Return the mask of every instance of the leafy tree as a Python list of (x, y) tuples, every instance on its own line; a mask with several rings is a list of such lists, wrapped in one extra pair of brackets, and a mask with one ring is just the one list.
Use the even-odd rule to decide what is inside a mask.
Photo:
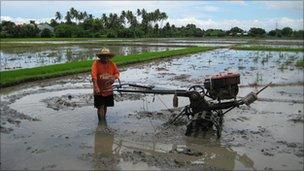
[(107, 38), (116, 38), (117, 37), (117, 33), (115, 31), (111, 30), (109, 30), (106, 35)]
[(208, 29), (207, 31), (206, 29), (205, 35), (208, 36), (217, 37), (221, 37), (225, 36), (225, 31), (224, 31), (220, 29)]
[(19, 28), (18, 26), (19, 30), (19, 33), (18, 37), (34, 37), (38, 36), (38, 35), (40, 31), (36, 26), (37, 25), (29, 24), (25, 24), (21, 25)]
[(261, 28), (257, 28), (253, 27), (254, 28), (250, 28), (249, 33), (249, 35), (254, 37), (259, 36), (263, 36), (267, 33), (266, 32), (265, 30)]
[(303, 40), (304, 38), (304, 30), (297, 30), (299, 31), (294, 31), (293, 33), (293, 37), (298, 38)]
[(272, 36), (276, 36), (277, 31), (276, 30), (272, 30), (270, 31), (269, 31), (268, 35)]
[(282, 35), (286, 37), (290, 37), (292, 35), (293, 31), (290, 27), (284, 27), (282, 30)]
[(244, 32), (245, 31), (238, 27), (234, 27), (232, 28), (228, 31), (228, 33), (229, 35), (234, 36), (238, 35), (239, 34), (243, 34)]
[(282, 37), (282, 30), (278, 29), (274, 29), (276, 30), (272, 30), (268, 32), (268, 35), (271, 36)]
[(172, 35), (171, 31), (171, 27), (168, 21), (164, 27), (163, 26), (162, 32), (162, 36), (165, 37), (171, 37)]
[[(167, 22), (163, 28), (163, 23), (168, 17), (166, 13), (161, 11), (158, 9), (149, 12), (144, 9), (138, 9), (134, 12), (128, 10), (124, 10), (119, 13), (102, 14), (102, 17), (95, 17), (91, 14), (89, 14), (85, 11), (79, 11), (72, 7), (67, 11), (65, 16), (62, 16), (60, 12), (56, 12), (54, 18), (49, 23), (54, 29), (54, 37), (109, 37), (114, 38), (118, 37), (123, 38), (159, 37), (198, 37), (207, 36), (222, 37), (228, 35), (234, 36), (238, 35), (242, 35), (245, 31), (238, 27), (233, 27), (229, 30), (227, 32), (220, 29), (209, 29), (205, 31), (193, 24), (187, 24), (186, 26), (178, 27)], [(0, 25), (1, 37), (35, 37), (39, 36), (39, 31), (41, 37), (48, 37), (52, 36), (52, 31), (50, 34), (50, 30), (43, 30), (40, 32), (35, 21), (31, 21), (30, 24), (15, 25), (15, 23), (8, 21), (2, 21)], [(295, 31), (288, 27), (286, 27), (281, 30), (272, 30), (267, 33), (270, 36), (282, 37), (280, 36), (300, 38), (303, 39), (303, 30)], [(266, 35), (266, 31), (261, 28), (251, 28), (248, 33), (252, 36), (262, 36)], [(59, 22), (64, 18), (65, 22)]]
[(75, 37), (79, 35), (79, 36), (83, 35), (81, 33), (81, 31), (77, 25), (65, 24), (61, 24), (55, 27), (55, 31), (54, 32), (56, 37), (69, 37), (67, 38)]
[(42, 30), (40, 36), (45, 38), (49, 38), (52, 37), (52, 31), (46, 28)]
[(50, 24), (52, 27), (55, 27), (60, 24), (54, 19), (51, 19)]
[(17, 33), (16, 26), (14, 22), (8, 21), (2, 21), (1, 26), (2, 24), (1, 34), (6, 37), (15, 37)]

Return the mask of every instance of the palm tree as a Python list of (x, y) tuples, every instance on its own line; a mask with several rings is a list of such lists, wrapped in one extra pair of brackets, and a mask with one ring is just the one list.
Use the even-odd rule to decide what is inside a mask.
[(110, 13), (108, 19), (108, 27), (111, 28), (112, 28), (113, 22), (113, 15), (114, 14)]
[(123, 10), (121, 13), (121, 16), (126, 17), (126, 11)]
[(119, 18), (121, 23), (125, 24), (126, 12), (123, 10), (121, 13), (120, 17)]
[(88, 15), (86, 11), (85, 12), (84, 10), (83, 15), (84, 20), (86, 20), (88, 17)]
[(137, 9), (137, 16), (140, 16), (141, 14), (141, 10), (139, 9)]
[(141, 24), (143, 28), (143, 31), (147, 33), (148, 26), (149, 22), (149, 18), (148, 14), (145, 9), (143, 9), (139, 12), (138, 10), (137, 13), (141, 15), (142, 19), (142, 23)]
[(69, 11), (71, 16), (71, 19), (76, 19), (77, 22), (79, 16), (79, 12), (75, 9), (73, 7), (69, 9), (71, 10)]
[(168, 17), (166, 13), (165, 12), (161, 12), (163, 13), (160, 13), (159, 19), (161, 22), (161, 28), (163, 24), (163, 20), (166, 20)]
[(68, 11), (65, 17), (66, 21), (66, 23), (71, 23), (71, 17), (72, 19), (70, 12)]
[(84, 13), (82, 12), (80, 12), (77, 17), (78, 20), (80, 21), (84, 19), (85, 17), (84, 18)]
[(62, 18), (62, 16), (60, 12), (58, 10), (55, 14), (55, 20), (61, 20)]
[(130, 12), (129, 9), (126, 14), (126, 19), (127, 17), (128, 22), (130, 25), (130, 27), (136, 27), (137, 23), (137, 19), (136, 18), (133, 14), (131, 10)]
[(104, 12), (102, 15), (102, 22), (104, 23), (104, 27), (107, 28), (108, 28), (108, 18)]

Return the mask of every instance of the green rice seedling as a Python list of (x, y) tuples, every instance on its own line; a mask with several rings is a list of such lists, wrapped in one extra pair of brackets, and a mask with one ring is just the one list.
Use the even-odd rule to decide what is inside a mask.
[[(66, 63), (50, 65), (32, 68), (27, 68), (15, 70), (7, 71), (0, 71), (0, 79), (1, 77), (0, 85), (1, 87), (5, 87), (19, 84), (25, 82), (33, 81), (62, 76), (91, 71), (92, 60), (87, 60), (85, 61), (74, 61)], [(215, 49), (215, 47), (190, 47), (188, 48), (179, 49), (175, 50), (171, 50), (156, 52), (146, 52), (138, 54), (134, 54), (125, 56), (119, 55), (114, 57), (113, 60), (118, 66), (130, 64), (149, 61), (157, 59), (173, 57), (202, 52)], [(66, 52), (72, 55), (71, 50)]]

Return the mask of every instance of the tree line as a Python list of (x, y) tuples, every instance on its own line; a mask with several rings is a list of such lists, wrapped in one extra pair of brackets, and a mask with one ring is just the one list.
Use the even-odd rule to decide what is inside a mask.
[(38, 37), (51, 37), (76, 38), (80, 37), (93, 38), (148, 38), (171, 37), (226, 37), (224, 36), (239, 37), (247, 36), (256, 37), (290, 37), (303, 39), (303, 30), (294, 30), (289, 27), (285, 27), (282, 29), (277, 29), (266, 32), (265, 29), (253, 27), (246, 31), (238, 27), (234, 27), (229, 30), (215, 29), (210, 29), (204, 30), (198, 27), (194, 24), (187, 24), (186, 26), (176, 27), (175, 25), (168, 22), (164, 23), (168, 17), (166, 13), (156, 9), (155, 11), (149, 12), (144, 9), (139, 9), (134, 13), (129, 10), (123, 10), (120, 14), (112, 13), (108, 14), (103, 13), (101, 17), (99, 18), (87, 13), (86, 11), (79, 11), (72, 7), (64, 16), (60, 12), (56, 12), (54, 18), (43, 24), (48, 24), (54, 29), (47, 28), (39, 29), (37, 24), (33, 20), (28, 24), (19, 24), (9, 21), (2, 21), (0, 24), (1, 38), (15, 38)]

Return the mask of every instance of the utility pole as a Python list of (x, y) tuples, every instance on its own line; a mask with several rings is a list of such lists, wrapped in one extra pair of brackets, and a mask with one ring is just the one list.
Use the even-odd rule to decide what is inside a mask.
[(276, 20), (276, 38), (278, 35), (278, 22)]

